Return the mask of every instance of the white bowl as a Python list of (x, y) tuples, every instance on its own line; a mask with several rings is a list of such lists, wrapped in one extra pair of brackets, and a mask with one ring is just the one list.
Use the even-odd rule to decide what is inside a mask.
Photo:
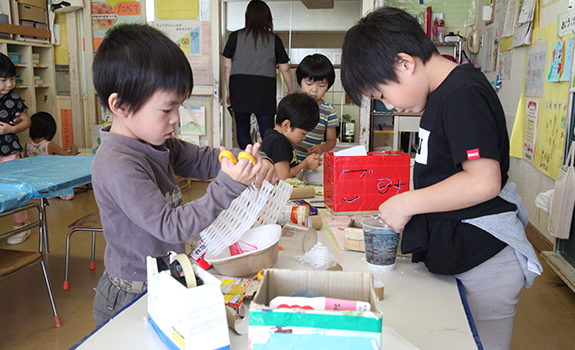
[(323, 179), (324, 181), (323, 175), (323, 171), (314, 170), (312, 171), (308, 171), (304, 172), (303, 177), (303, 181), (306, 183), (316, 185), (323, 185)]
[(260, 226), (249, 230), (243, 235), (239, 242), (241, 247), (244, 248), (255, 245), (257, 249), (231, 256), (229, 248), (217, 256), (213, 256), (209, 250), (206, 254), (206, 260), (211, 263), (219, 274), (234, 277), (254, 277), (260, 270), (273, 267), (278, 262), (279, 248), (279, 242), (281, 235), (281, 226), (276, 224)]

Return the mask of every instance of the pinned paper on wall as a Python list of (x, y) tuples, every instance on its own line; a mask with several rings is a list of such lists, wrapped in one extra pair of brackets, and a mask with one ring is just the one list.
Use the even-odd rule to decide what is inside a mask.
[(195, 0), (189, 1), (179, 0), (175, 1), (169, 0), (164, 0), (160, 1), (156, 0), (154, 22), (155, 27), (165, 33), (185, 53), (188, 60), (193, 68), (194, 78), (194, 85), (212, 85), (211, 42), (211, 4), (209, 0)]
[(547, 77), (547, 82), (557, 82), (560, 80), (562, 72), (564, 65), (564, 41), (558, 41), (553, 44), (553, 48), (551, 54), (551, 60)]
[(501, 80), (509, 80), (511, 77), (512, 56), (513, 52), (511, 51), (500, 52), (499, 58), (500, 62), (499, 67), (499, 72)]
[(565, 56), (564, 61), (561, 78), (560, 81), (564, 82), (568, 82), (570, 80), (572, 63), (573, 61), (573, 48), (574, 42), (573, 38), (571, 38), (566, 41), (566, 45), (564, 56)]
[(205, 135), (205, 108), (203, 107), (186, 105), (186, 102), (180, 106), (180, 135)]
[(539, 105), (540, 101), (536, 98), (527, 98), (526, 115), (527, 118), (526, 123), (525, 137), (523, 155), (523, 159), (533, 164), (535, 150), (537, 137), (537, 131), (539, 112)]
[(73, 128), (72, 113), (72, 109), (61, 109), (60, 111), (61, 119), (61, 123), (60, 127), (62, 140), (62, 148), (66, 148), (71, 147), (74, 143)]
[(121, 24), (140, 23), (141, 21), (141, 5), (139, 0), (126, 0), (124, 1), (112, 0), (100, 1), (91, 1), (92, 32), (93, 40), (93, 50), (96, 51), (100, 45), (109, 29)]
[(545, 80), (545, 72), (547, 52), (547, 42), (534, 46), (530, 46), (527, 52), (527, 57), (525, 79), (525, 95), (533, 97), (543, 97), (543, 93)]

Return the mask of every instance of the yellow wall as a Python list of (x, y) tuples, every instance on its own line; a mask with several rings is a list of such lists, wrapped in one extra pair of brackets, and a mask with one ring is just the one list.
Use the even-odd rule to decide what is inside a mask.
[(55, 62), (56, 65), (69, 65), (69, 58), (67, 38), (67, 31), (65, 15), (60, 13), (56, 15), (55, 23), (61, 25), (61, 45), (54, 46), (54, 50)]

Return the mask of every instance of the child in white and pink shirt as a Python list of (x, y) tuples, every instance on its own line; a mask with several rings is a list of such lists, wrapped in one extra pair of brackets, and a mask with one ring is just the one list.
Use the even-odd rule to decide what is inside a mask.
[[(31, 116), (31, 125), (29, 131), (31, 140), (27, 142), (25, 149), (25, 157), (29, 157), (43, 155), (53, 155), (72, 156), (77, 154), (78, 148), (75, 144), (69, 150), (65, 150), (55, 143), (51, 141), (56, 134), (57, 126), (53, 117), (48, 112), (39, 112)], [(74, 198), (74, 194), (60, 196), (61, 199), (68, 200)]]

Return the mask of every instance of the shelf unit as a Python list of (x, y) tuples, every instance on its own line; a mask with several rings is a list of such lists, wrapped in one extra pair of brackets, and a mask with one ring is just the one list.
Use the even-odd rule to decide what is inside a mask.
[[(19, 73), (24, 82), (16, 87), (14, 91), (21, 97), (28, 108), (28, 113), (32, 115), (37, 112), (42, 111), (50, 113), (56, 120), (58, 127), (58, 131), (60, 131), (60, 119), (56, 113), (56, 95), (54, 54), (53, 45), (49, 44), (23, 41), (5, 40), (0, 40), (0, 52), (6, 54), (9, 52), (15, 52), (20, 54), (19, 63), (15, 64), (17, 73)], [(22, 146), (29, 139), (27, 130), (19, 135)], [(42, 85), (34, 85), (34, 76), (40, 77), (42, 81)], [(32, 58), (34, 53), (39, 55), (39, 63), (34, 64)], [(54, 141), (60, 144), (60, 132), (58, 132)]]

